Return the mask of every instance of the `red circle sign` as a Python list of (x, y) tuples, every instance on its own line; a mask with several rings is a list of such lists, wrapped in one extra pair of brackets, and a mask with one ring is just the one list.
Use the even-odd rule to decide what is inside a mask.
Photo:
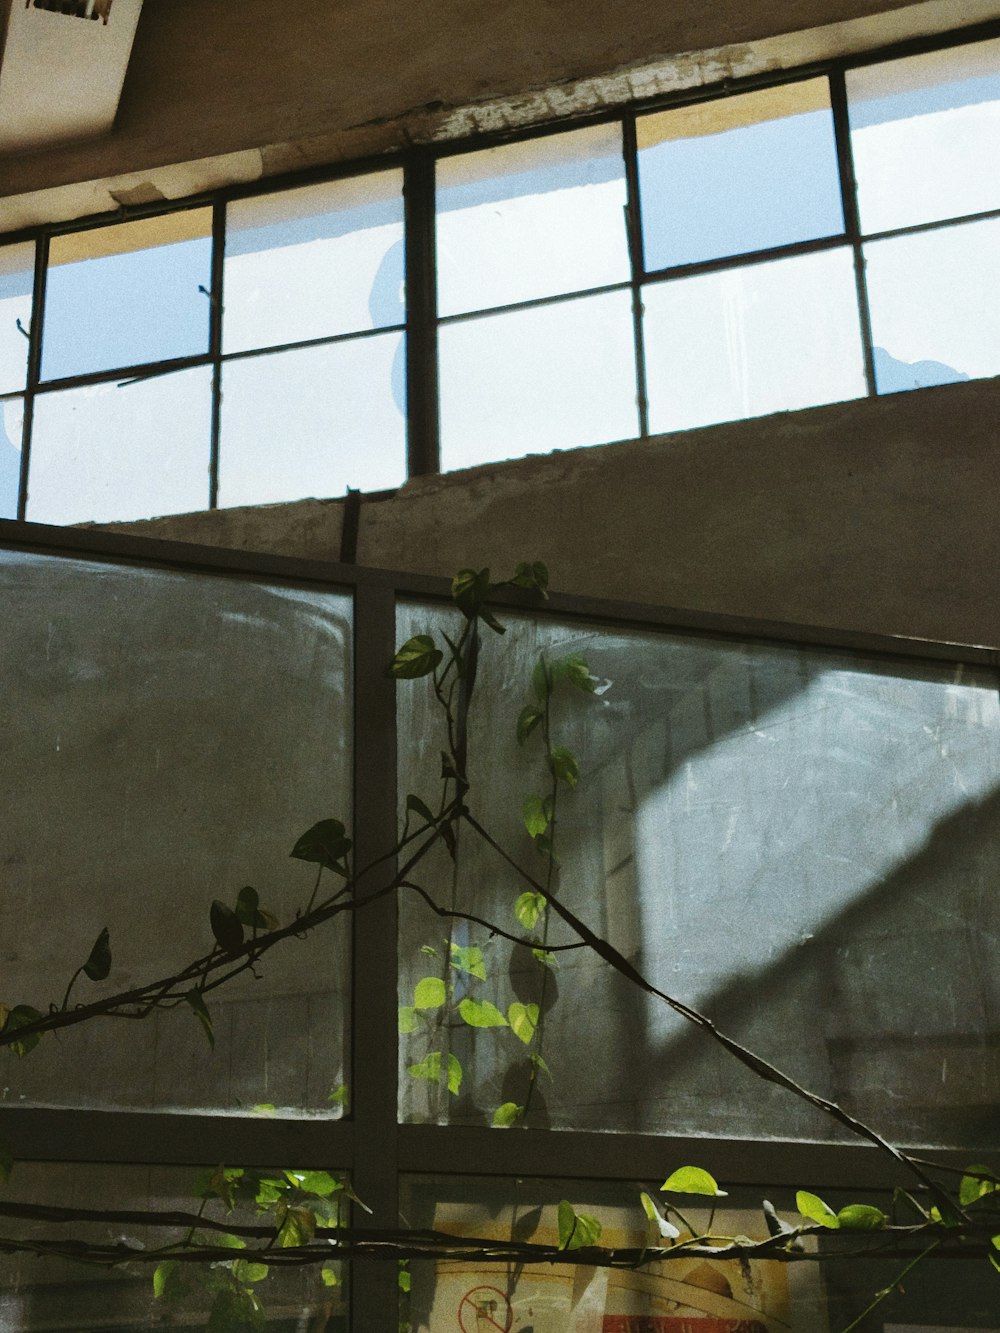
[(483, 1285), (473, 1288), (463, 1297), (459, 1307), (459, 1326), (463, 1333), (510, 1333), (513, 1323), (513, 1312), (510, 1302), (502, 1291), (492, 1286)]

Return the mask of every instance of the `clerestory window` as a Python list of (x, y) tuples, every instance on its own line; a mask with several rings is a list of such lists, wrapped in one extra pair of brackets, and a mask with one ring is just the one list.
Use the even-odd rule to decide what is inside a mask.
[(993, 292), (1000, 265), (1000, 37), (950, 39), (711, 89), (499, 142), (428, 147), (328, 175), (274, 182), (17, 235), (0, 245), (0, 515), (56, 523), (123, 520), (189, 510), (393, 489), (411, 475), (685, 429), (995, 374), (1000, 370), (1000, 316)]

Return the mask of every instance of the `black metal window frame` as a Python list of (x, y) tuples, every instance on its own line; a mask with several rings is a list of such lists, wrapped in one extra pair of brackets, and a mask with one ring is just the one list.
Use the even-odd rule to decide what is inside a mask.
[[(686, 1135), (520, 1129), (506, 1133), (489, 1128), (398, 1123), (397, 916), (396, 898), (388, 895), (352, 917), (350, 1113), (341, 1120), (241, 1117), (229, 1115), (35, 1108), (0, 1104), (0, 1135), (20, 1161), (202, 1167), (225, 1163), (249, 1168), (288, 1165), (344, 1170), (373, 1215), (356, 1212), (355, 1225), (383, 1228), (395, 1224), (402, 1181), (416, 1176), (477, 1177), (615, 1183), (659, 1178), (667, 1161), (703, 1160), (706, 1140)], [(384, 670), (396, 647), (396, 609), (402, 601), (451, 603), (446, 579), (4, 520), (0, 522), (0, 549), (95, 561), (314, 587), (354, 597), (354, 734), (353, 801), (357, 863), (368, 865), (394, 844), (397, 836), (397, 687)], [(1000, 686), (1000, 647), (978, 647), (814, 627), (553, 594), (544, 616), (605, 627), (861, 652), (888, 663), (971, 663), (994, 669)], [(713, 1173), (727, 1186), (787, 1189), (892, 1188), (899, 1180), (889, 1159), (868, 1145), (725, 1138), (711, 1140)], [(394, 1263), (356, 1263), (350, 1284), (350, 1325), (358, 1333), (396, 1332), (398, 1293)], [(366, 893), (391, 877), (392, 867), (384, 862), (360, 888)], [(967, 1153), (941, 1150), (934, 1159), (961, 1168)], [(511, 591), (498, 600), (513, 608), (529, 606), (526, 596)]]
[[(197, 367), (211, 367), (213, 383), (208, 469), (208, 509), (217, 508), (222, 370), (227, 361), (397, 332), (406, 335), (407, 475), (416, 476), (440, 471), (438, 329), (446, 324), (620, 291), (631, 291), (639, 438), (650, 437), (643, 338), (643, 290), (656, 283), (751, 266), (771, 260), (849, 248), (852, 254), (868, 397), (877, 395), (863, 246), (871, 242), (951, 228), (970, 221), (1000, 218), (1000, 208), (870, 233), (861, 231), (849, 123), (846, 78), (849, 71), (891, 60), (969, 45), (1000, 36), (1000, 22), (989, 22), (844, 57), (695, 88), (632, 104), (623, 109), (575, 116), (516, 131), (504, 131), (282, 176), (172, 201), (133, 206), (75, 221), (26, 229), (0, 236), (0, 247), (29, 241), (35, 245), (33, 297), (25, 388), (0, 394), (0, 402), (24, 399), (24, 415), (17, 520), (27, 518), (34, 404), (45, 393), (118, 380), (137, 380)], [(646, 114), (818, 78), (828, 79), (845, 228), (834, 235), (668, 268), (647, 270), (644, 264), (636, 139), (636, 119)], [(558, 135), (585, 125), (621, 125), (627, 197), (626, 228), (631, 274), (625, 281), (439, 317), (436, 297), (435, 162), (482, 148)], [(276, 194), (305, 185), (339, 180), (402, 168), (405, 235), (406, 314), (404, 323), (225, 353), (222, 344), (225, 208), (232, 201)], [(213, 210), (209, 337), (204, 353), (45, 381), (41, 373), (48, 249), (52, 238), (129, 221), (208, 206)]]

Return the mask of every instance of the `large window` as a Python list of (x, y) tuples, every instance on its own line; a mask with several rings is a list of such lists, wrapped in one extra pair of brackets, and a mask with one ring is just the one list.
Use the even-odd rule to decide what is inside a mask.
[[(105, 1018), (51, 1033), (23, 1059), (1, 1052), (0, 1138), (18, 1161), (0, 1202), (113, 1209), (190, 1208), (200, 1168), (345, 1172), (359, 1200), (354, 1225), (557, 1243), (561, 1199), (601, 1221), (606, 1245), (643, 1245), (639, 1194), (691, 1159), (713, 1172), (728, 1192), (718, 1223), (737, 1235), (759, 1230), (761, 1194), (794, 1219), (796, 1190), (808, 1186), (835, 1201), (880, 1203), (906, 1173), (816, 1109), (752, 1073), (590, 951), (573, 951), (567, 925), (536, 920), (513, 866), (470, 830), (411, 866), (397, 895), (380, 895), (402, 819), (436, 803), (448, 734), (429, 679), (394, 682), (384, 671), (397, 643), (417, 634), (458, 637), (464, 620), (439, 582), (334, 566), (187, 551), (85, 533), (59, 534), (8, 523), (0, 533), (6, 621), (0, 664), (2, 690), (4, 1003), (56, 1004), (100, 927), (111, 927), (111, 974), (79, 982), (73, 1001), (127, 992), (186, 964), (210, 937), (210, 904), (252, 886), (289, 935), (248, 973), (206, 995), (215, 1046), (188, 1003), (133, 1023)], [(508, 596), (505, 636), (482, 644), (469, 740), (470, 815), (656, 986), (707, 1012), (725, 1032), (921, 1156), (961, 1167), (994, 1153), (1000, 1013), (993, 945), (1000, 822), (998, 673), (991, 651), (900, 641), (852, 646), (817, 630), (779, 643), (730, 618), (704, 618), (699, 628), (556, 596), (537, 614)], [(460, 1264), (414, 1262), (406, 1318), (414, 1333), (568, 1328), (571, 1309), (603, 1333), (675, 1329), (671, 1319), (749, 1320), (754, 1333), (835, 1333), (899, 1270), (897, 1259), (862, 1260), (860, 1267), (684, 1262), (617, 1272), (508, 1265), (467, 1256)], [(200, 1326), (204, 1308), (152, 1300), (148, 1269), (99, 1272), (16, 1256), (0, 1262), (0, 1321), (14, 1333)], [(349, 1285), (324, 1288), (315, 1269), (261, 1292), (273, 1329), (397, 1333), (396, 1265), (356, 1262)], [(924, 1268), (885, 1314), (902, 1326), (995, 1329), (995, 1273), (961, 1254)], [(591, 687), (554, 693), (546, 743), (576, 756), (578, 782), (562, 786), (558, 856), (547, 860), (526, 821), (525, 797), (547, 780), (540, 730), (517, 742), (517, 720), (537, 693), (539, 663), (579, 662)], [(333, 816), (353, 827), (364, 904), (303, 937), (296, 931), (316, 868), (287, 854), (306, 826)], [(52, 1218), (0, 1219), (44, 1244)], [(490, 925), (537, 936), (537, 948), (516, 947)], [(91, 1218), (108, 1244), (122, 1234)], [(423, 896), (460, 915), (442, 919)]]
[(1000, 113), (1000, 36), (972, 42), (953, 38), (682, 96), (503, 142), (420, 149), (325, 180), (288, 180), (21, 235), (0, 246), (0, 515), (57, 523), (141, 518), (164, 513), (395, 488), (411, 475), (632, 438), (995, 374), (1000, 370), (1000, 196), (996, 187)]

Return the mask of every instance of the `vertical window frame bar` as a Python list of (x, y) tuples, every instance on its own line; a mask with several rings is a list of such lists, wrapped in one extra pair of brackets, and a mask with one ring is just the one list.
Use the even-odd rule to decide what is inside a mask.
[(407, 477), (439, 473), (441, 469), (437, 299), (435, 157), (431, 151), (416, 151), (404, 163), (404, 238), (406, 325)]
[(845, 66), (839, 63), (828, 70), (828, 79), (833, 117), (845, 230), (853, 255), (856, 292), (861, 330), (866, 385), (869, 399), (877, 397), (872, 330), (857, 194), (857, 186), (851, 141)]
[(210, 280), (209, 352), (212, 368), (212, 400), (208, 468), (209, 491), (208, 510), (218, 509), (219, 458), (221, 421), (222, 329), (226, 210), (225, 198), (217, 196), (213, 203), (211, 275)]
[(24, 407), (17, 516), (18, 521), (26, 521), (31, 447), (33, 431), (33, 412), (35, 396), (40, 379), (42, 355), (42, 331), (44, 319), (49, 247), (49, 233), (44, 229), (36, 239), (26, 385), (24, 395)]
[(622, 119), (622, 138), (625, 167), (627, 201), (625, 206), (627, 234), (631, 269), (632, 307), (639, 437), (645, 439), (650, 435), (643, 318), (642, 282), (645, 272), (641, 218), (637, 151), (636, 113), (630, 110)]

